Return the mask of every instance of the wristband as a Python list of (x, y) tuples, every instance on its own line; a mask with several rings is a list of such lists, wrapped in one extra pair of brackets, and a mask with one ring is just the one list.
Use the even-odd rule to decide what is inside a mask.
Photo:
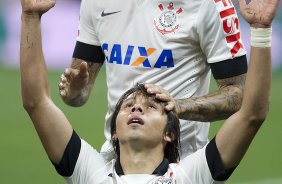
[(272, 33), (272, 28), (255, 28), (251, 27), (251, 46), (255, 47), (259, 47), (263, 48), (267, 47), (271, 47)]

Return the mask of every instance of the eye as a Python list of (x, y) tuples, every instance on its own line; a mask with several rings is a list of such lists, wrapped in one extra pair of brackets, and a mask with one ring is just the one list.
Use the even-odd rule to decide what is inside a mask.
[(151, 106), (150, 104), (148, 108), (156, 109), (156, 107), (152, 105)]
[(147, 108), (152, 109), (157, 109), (157, 105), (153, 103), (148, 103), (147, 106)]
[(126, 103), (126, 108), (130, 108), (134, 105), (132, 103), (128, 103), (127, 105)]
[(128, 101), (124, 103), (122, 107), (123, 108), (131, 108), (133, 106), (133, 102), (132, 101)]

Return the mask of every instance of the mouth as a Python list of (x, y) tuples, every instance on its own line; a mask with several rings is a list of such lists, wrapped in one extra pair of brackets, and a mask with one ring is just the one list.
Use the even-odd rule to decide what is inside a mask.
[(132, 119), (131, 117), (127, 123), (128, 125), (133, 124), (137, 124), (144, 125), (144, 122), (141, 118), (137, 117), (132, 117)]

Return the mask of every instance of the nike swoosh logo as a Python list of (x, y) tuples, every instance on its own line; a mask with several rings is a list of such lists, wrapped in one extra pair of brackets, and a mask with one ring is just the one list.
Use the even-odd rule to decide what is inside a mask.
[(106, 13), (105, 13), (103, 9), (103, 12), (101, 14), (102, 17), (108, 16), (114, 14), (121, 12), (121, 11), (112, 12)]

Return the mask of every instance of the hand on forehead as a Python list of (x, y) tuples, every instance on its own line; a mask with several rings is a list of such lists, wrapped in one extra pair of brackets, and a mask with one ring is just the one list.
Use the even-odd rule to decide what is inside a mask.
[(165, 103), (159, 100), (153, 95), (151, 95), (145, 92), (141, 91), (136, 91), (131, 94), (125, 99), (123, 100), (122, 105), (123, 106), (129, 105), (130, 103), (130, 106), (139, 105), (143, 106), (144, 107), (153, 107), (158, 110), (163, 111), (165, 110)]

